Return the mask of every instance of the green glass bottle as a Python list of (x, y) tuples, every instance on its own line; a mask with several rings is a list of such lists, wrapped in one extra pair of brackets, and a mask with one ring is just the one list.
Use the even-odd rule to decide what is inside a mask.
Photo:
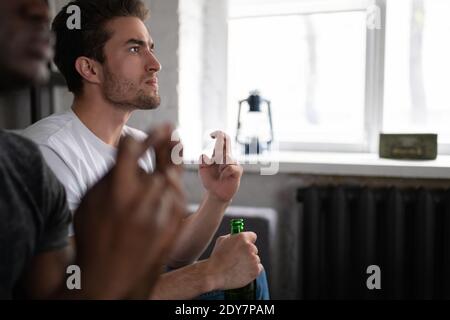
[[(256, 279), (247, 285), (241, 288), (225, 290), (224, 295), (225, 293), (225, 300), (256, 300)], [(231, 219), (231, 235), (234, 235), (244, 231), (244, 219)]]

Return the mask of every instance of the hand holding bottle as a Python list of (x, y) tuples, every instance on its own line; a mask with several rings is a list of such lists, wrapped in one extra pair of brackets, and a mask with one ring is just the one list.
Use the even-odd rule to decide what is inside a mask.
[(252, 232), (243, 232), (238, 234), (219, 237), (216, 242), (215, 246), (209, 260), (218, 284), (216, 288), (225, 290), (239, 288), (245, 286), (251, 282), (264, 270), (260, 260), (257, 247), (254, 244), (257, 238), (256, 234)]

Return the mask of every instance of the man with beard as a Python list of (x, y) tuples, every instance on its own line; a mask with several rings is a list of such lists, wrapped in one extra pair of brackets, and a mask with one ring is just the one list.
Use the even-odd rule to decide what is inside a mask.
[[(47, 166), (37, 146), (28, 139), (0, 130), (0, 299), (25, 298), (45, 299), (50, 298), (104, 298), (109, 299), (147, 297), (155, 283), (160, 265), (165, 262), (166, 253), (171, 247), (184, 209), (182, 195), (179, 191), (180, 178), (177, 170), (167, 161), (160, 166), (155, 174), (146, 174), (138, 165), (138, 161), (151, 145), (159, 153), (167, 153), (171, 146), (170, 137), (170, 128), (160, 128), (141, 143), (129, 138), (123, 140), (118, 148), (117, 162), (106, 174), (85, 196), (75, 214), (76, 248), (71, 247), (68, 242), (68, 226), (72, 217), (67, 206), (64, 188)], [(52, 54), (48, 4), (45, 0), (0, 1), (0, 94), (32, 85), (45, 82), (48, 77), (47, 65)], [(66, 284), (67, 267), (76, 264), (80, 269), (81, 288), (70, 291)]]
[[(144, 23), (148, 11), (140, 0), (78, 0), (71, 2), (59, 12), (52, 25), (56, 38), (55, 63), (65, 78), (69, 89), (74, 95), (74, 101), (70, 111), (41, 120), (26, 130), (25, 135), (37, 143), (49, 165), (66, 188), (70, 210), (75, 210), (84, 194), (109, 168), (115, 161), (117, 145), (123, 137), (130, 136), (143, 141), (147, 136), (142, 132), (125, 125), (134, 110), (156, 109), (160, 103), (158, 88), (158, 72), (162, 69), (154, 53), (154, 43)], [(217, 132), (212, 135), (217, 139), (215, 154), (224, 160), (221, 164), (213, 163), (206, 155), (200, 167), (200, 176), (207, 193), (198, 211), (183, 220), (180, 233), (169, 258), (168, 267), (177, 270), (161, 275), (151, 298), (160, 299), (190, 299), (207, 292), (210, 297), (222, 298), (222, 290), (242, 287), (258, 277), (257, 293), (259, 299), (268, 299), (267, 283), (255, 244), (256, 235), (249, 231), (233, 237), (227, 236), (219, 239), (209, 259), (196, 262), (210, 242), (222, 219), (225, 211), (239, 187), (243, 169), (230, 158), (230, 140), (223, 132)], [(73, 5), (79, 6), (81, 14), (81, 30), (69, 29), (66, 24), (71, 15), (67, 13), (67, 8)], [(140, 165), (147, 173), (153, 170), (152, 154), (148, 152), (140, 160)], [(154, 152), (158, 159), (158, 149)]]

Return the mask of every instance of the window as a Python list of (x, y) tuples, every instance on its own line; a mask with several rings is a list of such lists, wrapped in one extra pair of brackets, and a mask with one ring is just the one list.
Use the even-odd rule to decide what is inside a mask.
[[(237, 103), (248, 96), (250, 90), (258, 89), (272, 104), (275, 136), (282, 150), (299, 150), (377, 152), (379, 132), (422, 132), (439, 134), (439, 154), (450, 154), (450, 126), (446, 124), (450, 116), (450, 54), (450, 20), (450, 0), (378, 0), (374, 1), (336, 0), (229, 0), (228, 41), (228, 74), (227, 97), (228, 131), (234, 132), (237, 119)], [(380, 9), (377, 13), (381, 23), (380, 28), (367, 28), (372, 8)]]
[(246, 98), (251, 90), (258, 89), (264, 97), (272, 102), (275, 138), (287, 148), (314, 149), (318, 147), (360, 151), (366, 147), (365, 118), (365, 102), (367, 1), (283, 1), (279, 2), (263, 1), (268, 9), (261, 8), (261, 2), (247, 1), (230, 1), (230, 14), (228, 36), (228, 122), (232, 124), (236, 123), (237, 113), (237, 101)]
[[(268, 17), (257, 19), (238, 19), (230, 22), (230, 74), (229, 92), (231, 102), (247, 96), (249, 89), (258, 89), (273, 102), (275, 130), (279, 139), (283, 141), (296, 141), (300, 136), (303, 141), (316, 142), (341, 142), (350, 141), (361, 144), (363, 140), (364, 100), (365, 43), (365, 15), (359, 11), (348, 13), (334, 13), (279, 17)], [(337, 133), (330, 137), (330, 132)], [(341, 81), (345, 74), (345, 81)]]

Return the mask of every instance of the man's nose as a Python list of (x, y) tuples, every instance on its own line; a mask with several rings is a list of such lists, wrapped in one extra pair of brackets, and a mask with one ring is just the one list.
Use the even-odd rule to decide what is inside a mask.
[(48, 26), (50, 22), (50, 15), (49, 8), (47, 0), (27, 0), (22, 7), (22, 11), (23, 15), (26, 20), (31, 21), (35, 24)]
[(163, 68), (153, 52), (150, 52), (149, 55), (146, 69), (149, 71), (158, 72)]

